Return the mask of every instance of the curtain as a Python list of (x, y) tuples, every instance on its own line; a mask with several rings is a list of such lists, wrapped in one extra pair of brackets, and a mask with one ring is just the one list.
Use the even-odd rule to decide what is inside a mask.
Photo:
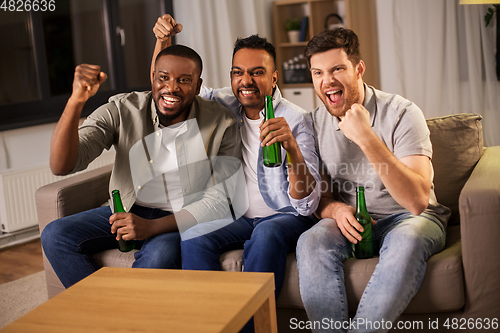
[(500, 83), (497, 79), (495, 55), (496, 49), (496, 17), (486, 28), (484, 18), (489, 5), (459, 5), (459, 0), (413, 0), (399, 1), (393, 0), (394, 41), (395, 47), (398, 88), (402, 95), (418, 105), (428, 118), (460, 113), (477, 113), (483, 116), (482, 124), (484, 132), (485, 146), (500, 145)]
[(231, 68), (233, 47), (237, 37), (246, 37), (256, 33), (272, 42), (271, 28), (272, 18), (272, 0), (174, 0), (174, 19), (183, 25), (183, 30), (176, 38), (176, 42), (191, 47), (199, 53), (203, 60), (204, 66), (202, 76), (205, 86), (216, 88), (230, 86), (230, 78), (229, 73)]

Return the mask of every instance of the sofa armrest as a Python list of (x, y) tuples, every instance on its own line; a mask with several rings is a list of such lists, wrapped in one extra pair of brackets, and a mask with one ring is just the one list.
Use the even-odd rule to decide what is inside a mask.
[(108, 189), (110, 176), (113, 165), (108, 165), (73, 176), (44, 186), (38, 189), (35, 194), (35, 199), (39, 225), (41, 232), (47, 224), (56, 219), (94, 208), (98, 207), (109, 199)]
[(461, 192), (459, 202), (461, 232), (466, 298), (464, 317), (471, 318), (496, 318), (500, 312), (500, 285), (498, 281), (498, 274), (500, 270), (500, 146), (486, 148), (482, 156)]
[[(35, 193), (35, 199), (40, 232), (42, 232), (47, 224), (56, 219), (90, 209), (98, 207), (109, 198), (108, 189), (110, 176), (113, 165), (109, 165), (90, 171), (85, 172), (44, 186), (38, 189)], [(48, 295), (49, 299), (65, 289), (59, 280), (43, 252), (43, 257)]]

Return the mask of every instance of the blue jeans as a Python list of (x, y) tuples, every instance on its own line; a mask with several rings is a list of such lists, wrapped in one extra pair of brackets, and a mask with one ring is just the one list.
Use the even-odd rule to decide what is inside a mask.
[[(186, 240), (181, 241), (182, 261), (182, 269), (199, 270), (222, 270), (219, 258), (222, 253), (236, 249), (244, 248), (243, 259), (244, 272), (273, 272), (275, 277), (276, 296), (279, 295), (284, 279), (287, 254), (295, 251), (298, 238), (306, 230), (313, 226), (317, 220), (312, 217), (296, 216), (289, 214), (276, 214), (263, 218), (257, 218), (253, 219), (242, 217), (226, 226), (210, 233)], [(186, 232), (196, 231), (196, 226)]]
[[(426, 262), (430, 256), (442, 250), (445, 244), (445, 232), (441, 223), (434, 217), (424, 213), (418, 216), (407, 213), (398, 213), (380, 220), (374, 227), (375, 241), (380, 244), (379, 261), (365, 289), (358, 306), (356, 314), (351, 322), (356, 324), (349, 327), (348, 306), (344, 281), (343, 262), (351, 253), (351, 243), (344, 237), (333, 219), (324, 219), (300, 237), (297, 248), (300, 290), (301, 296), (308, 316), (311, 321), (327, 321), (330, 326), (319, 327), (315, 332), (371, 332), (369, 325), (356, 325), (371, 322), (374, 327), (382, 327), (381, 323), (394, 322), (403, 311), (420, 287), (425, 274)], [(377, 332), (385, 332), (389, 329), (378, 329)], [(345, 322), (344, 328), (340, 327)]]
[[(52, 221), (46, 226), (41, 235), (42, 246), (47, 258), (61, 282), (67, 288), (94, 272), (99, 268), (91, 255), (105, 250), (117, 248), (116, 236), (111, 233), (111, 226), (108, 219), (112, 214), (110, 207), (101, 207)], [(132, 267), (143, 268), (180, 268), (181, 263), (180, 254), (180, 236), (178, 232), (161, 234), (141, 241), (136, 241), (136, 246), (139, 250), (134, 254), (135, 260)], [(134, 205), (130, 212), (147, 219), (155, 219), (171, 214), (165, 211)]]

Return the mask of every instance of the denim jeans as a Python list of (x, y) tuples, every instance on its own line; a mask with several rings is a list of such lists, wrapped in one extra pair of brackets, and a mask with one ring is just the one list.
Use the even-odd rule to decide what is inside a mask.
[[(263, 218), (257, 218), (253, 219), (242, 217), (226, 226), (210, 233), (186, 240), (181, 241), (182, 261), (182, 269), (199, 270), (222, 270), (219, 258), (222, 253), (236, 249), (244, 248), (243, 259), (243, 270), (249, 272), (273, 272), (275, 277), (276, 296), (279, 295), (284, 279), (287, 253), (295, 251), (298, 237), (306, 230), (313, 226), (316, 221), (313, 217), (297, 216), (286, 214), (276, 214)], [(186, 232), (196, 231), (196, 227)]]
[[(117, 248), (116, 236), (112, 234), (109, 219), (112, 214), (110, 207), (100, 207), (53, 221), (46, 226), (41, 235), (42, 246), (47, 258), (61, 282), (67, 288), (94, 272), (99, 268), (91, 255), (105, 250)], [(178, 232), (161, 234), (141, 241), (136, 241), (136, 246), (139, 250), (134, 254), (135, 260), (132, 267), (143, 268), (180, 268), (181, 263), (180, 254), (180, 237)], [(134, 205), (130, 212), (147, 219), (155, 219), (171, 214), (165, 211)]]
[[(349, 322), (347, 298), (344, 280), (343, 262), (351, 253), (351, 243), (344, 237), (333, 219), (323, 219), (299, 238), (297, 250), (300, 290), (301, 296), (308, 316), (311, 321), (327, 322), (327, 325), (319, 325), (313, 332), (386, 332), (391, 325), (387, 321), (394, 322), (403, 311), (420, 287), (425, 274), (426, 262), (430, 256), (442, 250), (445, 244), (445, 232), (441, 223), (434, 217), (424, 213), (416, 217), (408, 212), (395, 214), (378, 221), (374, 228), (375, 241), (379, 243), (379, 261), (363, 293), (354, 318)], [(351, 327), (346, 323), (355, 323)], [(371, 323), (372, 330), (370, 324), (360, 325), (364, 323)]]

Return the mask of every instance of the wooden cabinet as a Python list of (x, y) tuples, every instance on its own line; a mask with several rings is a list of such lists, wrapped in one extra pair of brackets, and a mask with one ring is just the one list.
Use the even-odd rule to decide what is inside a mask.
[[(378, 43), (376, 19), (375, 0), (278, 0), (273, 3), (274, 37), (274, 43), (277, 55), (277, 66), (280, 73), (279, 84), (280, 88), (289, 88), (312, 87), (312, 81), (300, 79), (300, 83), (293, 83), (289, 78), (285, 83), (285, 76), (290, 73), (285, 73), (283, 64), (294, 58), (300, 62), (298, 58), (304, 51), (308, 41), (315, 35), (325, 29), (325, 21), (330, 14), (337, 14), (341, 16), (344, 22), (344, 26), (355, 31), (360, 40), (360, 46), (361, 56), (366, 65), (365, 82), (380, 89), (378, 51)], [(293, 17), (301, 18), (308, 16), (308, 23), (304, 41), (289, 43), (284, 21)], [(327, 23), (336, 23), (333, 18)], [(299, 69), (298, 75), (303, 76)]]

